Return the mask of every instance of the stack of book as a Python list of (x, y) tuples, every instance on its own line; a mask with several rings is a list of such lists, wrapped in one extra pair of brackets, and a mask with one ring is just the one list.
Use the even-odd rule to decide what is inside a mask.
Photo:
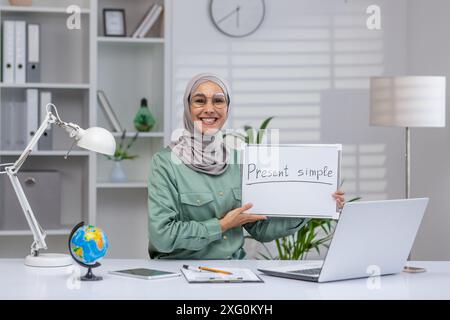
[(36, 82), (40, 82), (40, 28), (39, 24), (30, 23), (28, 24), (24, 21), (7, 20), (3, 22), (2, 55), (2, 81), (5, 83), (15, 83)]
[(155, 24), (157, 20), (161, 14), (163, 10), (162, 6), (158, 4), (153, 4), (151, 8), (149, 9), (144, 17), (140, 22), (132, 35), (132, 38), (143, 38)]

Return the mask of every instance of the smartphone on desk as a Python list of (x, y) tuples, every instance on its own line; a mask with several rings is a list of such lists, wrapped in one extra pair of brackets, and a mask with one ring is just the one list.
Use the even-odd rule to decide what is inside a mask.
[(174, 277), (180, 276), (180, 273), (171, 272), (159, 270), (142, 268), (138, 268), (134, 269), (130, 269), (114, 271), (109, 271), (110, 274), (131, 277), (141, 279), (147, 279), (145, 280), (156, 279)]

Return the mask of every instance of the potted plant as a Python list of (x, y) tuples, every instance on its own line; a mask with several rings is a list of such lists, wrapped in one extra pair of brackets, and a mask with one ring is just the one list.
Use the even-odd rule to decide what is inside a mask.
[(123, 160), (132, 160), (138, 157), (137, 155), (129, 155), (129, 150), (137, 139), (139, 132), (136, 132), (128, 144), (125, 144), (126, 134), (126, 130), (123, 130), (119, 143), (116, 148), (114, 155), (112, 156), (106, 155), (107, 159), (114, 161), (114, 163), (110, 175), (110, 180), (113, 182), (123, 182), (127, 181), (127, 177), (126, 173), (123, 168), (122, 163)]

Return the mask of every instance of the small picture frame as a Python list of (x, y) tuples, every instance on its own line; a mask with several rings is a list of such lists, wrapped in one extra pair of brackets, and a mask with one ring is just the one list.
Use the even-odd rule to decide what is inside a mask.
[(118, 37), (126, 37), (126, 30), (125, 9), (111, 9), (113, 8), (108, 9), (104, 8), (103, 11), (104, 33), (105, 36)]

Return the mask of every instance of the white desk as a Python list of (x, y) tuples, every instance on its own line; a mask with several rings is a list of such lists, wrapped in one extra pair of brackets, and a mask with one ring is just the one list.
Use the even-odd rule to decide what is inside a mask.
[[(103, 276), (105, 280), (98, 282), (73, 282), (72, 268), (44, 269), (26, 267), (20, 259), (0, 259), (0, 299), (165, 299), (169, 300), (176, 299), (184, 300), (195, 299), (201, 300), (212, 299), (256, 300), (273, 299), (450, 299), (450, 262), (423, 262), (410, 264), (427, 267), (428, 272), (420, 274), (401, 274), (381, 277), (379, 290), (367, 285), (367, 279), (360, 279), (320, 284), (302, 281), (279, 278), (262, 275), (263, 283), (203, 284), (188, 284), (183, 276), (175, 278), (154, 280), (142, 280), (111, 275), (106, 272), (113, 270), (140, 267), (154, 268), (178, 272), (182, 264), (195, 264), (209, 266), (224, 266), (247, 267), (260, 274), (255, 268), (296, 263), (296, 261), (267, 261), (253, 260), (231, 261), (164, 261), (142, 260), (104, 260), (101, 267), (97, 268), (93, 273)], [(87, 271), (82, 267), (83, 274)]]

